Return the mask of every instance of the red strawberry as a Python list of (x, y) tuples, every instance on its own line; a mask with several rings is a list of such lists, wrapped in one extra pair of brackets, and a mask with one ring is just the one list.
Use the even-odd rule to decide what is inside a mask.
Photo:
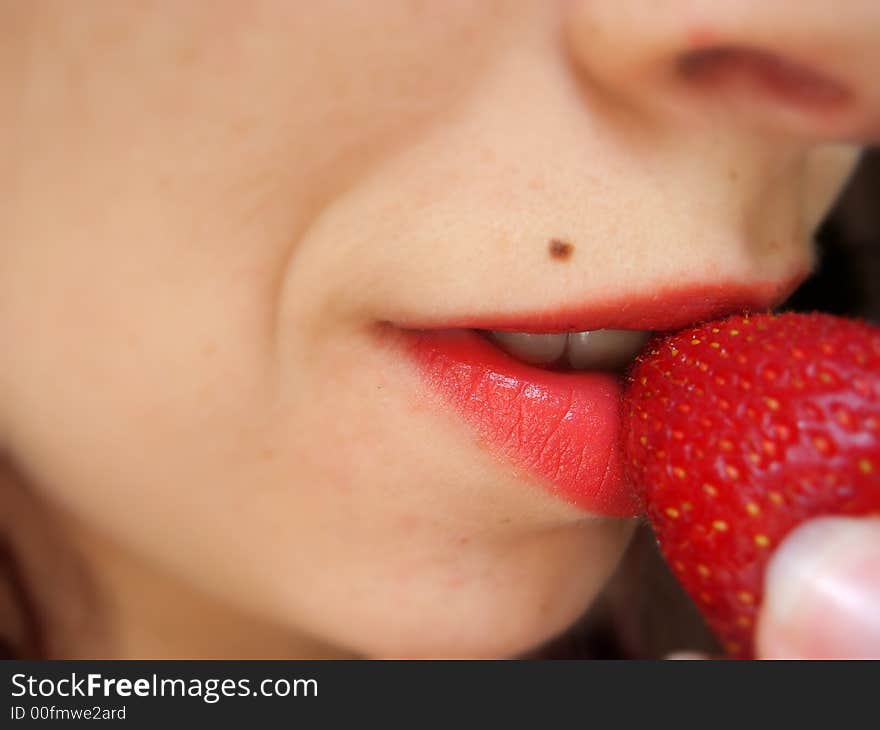
[(738, 657), (753, 656), (752, 632), (762, 598), (765, 566), (774, 549), (791, 529), (810, 517), (829, 514), (861, 515), (880, 514), (880, 328), (824, 314), (789, 314), (741, 316), (704, 324), (649, 343), (631, 368), (625, 402), (625, 446), (629, 475), (639, 491), (666, 559), (728, 652)]

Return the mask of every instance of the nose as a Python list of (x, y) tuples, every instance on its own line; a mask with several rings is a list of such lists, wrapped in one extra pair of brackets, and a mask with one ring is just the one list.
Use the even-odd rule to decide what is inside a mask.
[(691, 125), (711, 124), (753, 128), (756, 132), (812, 141), (867, 141), (880, 139), (880, 86), (876, 82), (876, 70), (880, 65), (880, 4), (875, 0), (844, 0), (835, 4), (824, 0), (801, 0), (796, 4), (782, 0), (722, 0), (710, 3), (682, 0), (646, 3), (642, 0), (570, 0), (566, 28), (570, 52), (586, 83), (606, 89), (626, 108)]

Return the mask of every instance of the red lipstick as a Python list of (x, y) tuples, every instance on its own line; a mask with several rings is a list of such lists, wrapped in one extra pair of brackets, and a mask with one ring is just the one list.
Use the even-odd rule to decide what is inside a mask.
[(631, 294), (600, 302), (565, 306), (541, 313), (509, 314), (495, 313), (464, 317), (452, 317), (438, 321), (396, 322), (397, 326), (409, 329), (475, 329), (532, 333), (545, 333), (607, 329), (666, 330), (679, 329), (700, 321), (706, 321), (742, 311), (761, 312), (785, 300), (805, 278), (805, 274), (799, 274), (783, 281), (775, 281), (749, 285), (739, 284), (708, 284), (655, 290), (649, 295), (635, 296)]
[(428, 387), (439, 395), (473, 427), (479, 440), (518, 466), (536, 476), (553, 493), (589, 512), (612, 516), (631, 516), (637, 514), (637, 501), (622, 476), (620, 439), (622, 378), (607, 371), (549, 371), (518, 362), (473, 330), (486, 329), (535, 332), (612, 328), (649, 329), (673, 329), (701, 319), (747, 310), (762, 311), (780, 301), (794, 287), (768, 285), (755, 287), (702, 287), (598, 306), (588, 311), (571, 309), (534, 315), (486, 318), (409, 332), (410, 350)]
[(631, 494), (622, 488), (618, 449), (620, 387), (616, 376), (609, 373), (563, 373), (543, 370), (518, 362), (472, 331), (451, 330), (415, 333), (414, 350), (424, 378), (475, 427), (480, 439), (521, 467), (543, 478), (551, 490), (588, 511), (620, 516), (635, 514), (636, 504)]

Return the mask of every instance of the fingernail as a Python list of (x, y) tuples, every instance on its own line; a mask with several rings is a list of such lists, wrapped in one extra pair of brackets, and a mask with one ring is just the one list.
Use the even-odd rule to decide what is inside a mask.
[(880, 519), (822, 518), (805, 523), (785, 539), (769, 563), (766, 577), (764, 602), (757, 638), (760, 655), (771, 658), (880, 658)]

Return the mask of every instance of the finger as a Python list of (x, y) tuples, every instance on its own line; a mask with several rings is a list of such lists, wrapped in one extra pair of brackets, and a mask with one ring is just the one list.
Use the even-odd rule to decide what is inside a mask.
[(813, 520), (799, 527), (784, 540), (768, 565), (765, 587), (765, 596), (756, 637), (759, 656), (767, 658), (880, 658), (880, 518), (834, 518)]
[(668, 660), (706, 660), (712, 658), (707, 655), (699, 652), (687, 651), (682, 650), (670, 653), (665, 658)]

